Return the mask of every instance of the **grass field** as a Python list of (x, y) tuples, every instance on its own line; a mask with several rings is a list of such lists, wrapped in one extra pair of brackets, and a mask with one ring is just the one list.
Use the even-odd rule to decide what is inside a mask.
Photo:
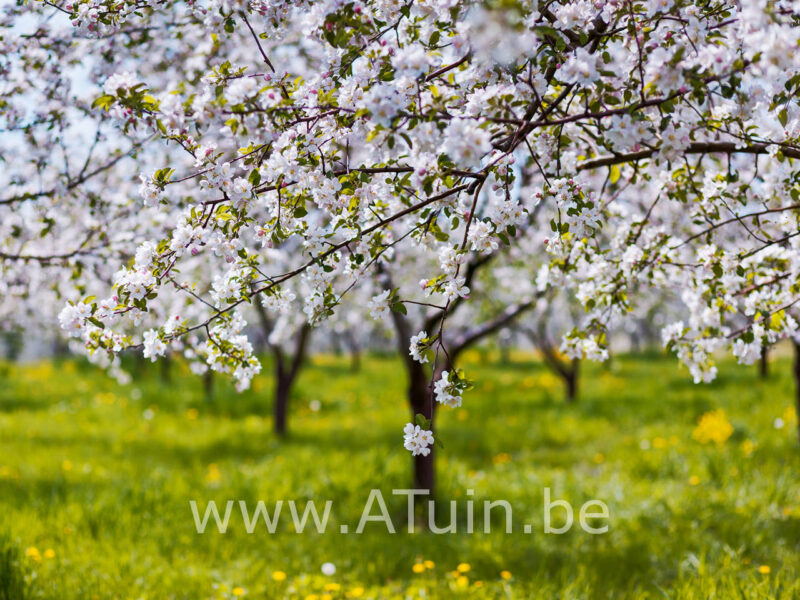
[[(252, 390), (238, 396), (220, 379), (212, 400), (205, 399), (200, 383), (173, 364), (171, 383), (163, 382), (156, 366), (129, 386), (119, 386), (78, 361), (0, 367), (0, 600), (66, 599), (395, 598), (800, 598), (800, 460), (788, 359), (775, 360), (769, 380), (758, 380), (755, 368), (724, 364), (714, 385), (696, 387), (674, 361), (659, 355), (615, 358), (609, 367), (585, 365), (579, 404), (564, 404), (559, 382), (527, 354), (501, 365), (493, 356), (471, 353), (463, 361), (477, 383), (460, 411), (441, 410), (437, 428), (447, 447), (438, 454), (439, 498), (458, 500), (458, 519), (463, 532), (467, 489), (474, 501), (506, 499), (514, 508), (514, 519), (533, 524), (533, 533), (502, 533), (502, 518), (492, 533), (441, 535), (406, 532), (406, 499), (390, 492), (410, 485), (410, 458), (402, 446), (402, 427), (407, 419), (403, 372), (395, 358), (367, 357), (359, 374), (350, 373), (346, 359), (319, 355), (302, 374), (291, 405), (290, 436), (282, 441), (271, 435), (269, 377), (257, 379)], [(333, 500), (329, 532), (295, 534), (288, 520), (272, 535), (263, 526), (250, 535), (234, 512), (227, 533), (197, 533), (189, 502), (240, 500), (307, 500)], [(542, 533), (543, 488), (576, 506), (597, 497), (610, 507), (609, 533), (592, 536), (575, 527), (563, 536)], [(381, 488), (399, 533), (390, 536), (379, 522), (368, 524), (363, 535), (340, 535), (340, 524), (357, 524), (371, 488)], [(698, 418), (718, 408), (717, 412), (698, 430)], [(334, 563), (336, 574), (323, 575), (321, 564)]]

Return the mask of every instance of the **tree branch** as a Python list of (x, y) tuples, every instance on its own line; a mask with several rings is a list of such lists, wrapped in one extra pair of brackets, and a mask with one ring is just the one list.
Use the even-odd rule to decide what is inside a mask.
[(483, 323), (463, 333), (450, 348), (450, 356), (454, 363), (457, 355), (470, 346), (481, 339), (496, 332), (512, 322), (520, 315), (534, 306), (540, 295), (539, 293), (535, 298), (530, 301), (510, 306), (492, 320)]
[[(747, 146), (730, 142), (696, 142), (690, 144), (688, 148), (684, 150), (684, 154), (710, 154), (714, 153), (737, 154), (768, 154), (770, 144), (757, 143)], [(642, 160), (650, 158), (655, 154), (657, 150), (650, 149), (641, 151), (604, 157), (588, 160), (578, 164), (577, 170), (582, 171)], [(782, 153), (786, 156), (792, 158), (800, 158), (800, 150), (789, 148), (782, 148)]]

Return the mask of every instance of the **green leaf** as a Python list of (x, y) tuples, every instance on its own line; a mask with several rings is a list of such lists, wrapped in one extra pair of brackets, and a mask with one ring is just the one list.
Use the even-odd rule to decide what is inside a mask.
[(615, 184), (619, 180), (621, 173), (620, 169), (618, 165), (613, 165), (610, 170), (609, 179), (610, 183)]
[(431, 424), (430, 420), (426, 419), (423, 414), (417, 413), (415, 416), (415, 423), (421, 427), (421, 428), (426, 430), (430, 430), (430, 426)]
[(94, 100), (92, 104), (92, 108), (100, 107), (104, 110), (108, 110), (115, 100), (115, 97), (107, 94), (104, 94)]
[(785, 127), (788, 121), (788, 116), (786, 107), (784, 107), (778, 114), (778, 119), (782, 126)]

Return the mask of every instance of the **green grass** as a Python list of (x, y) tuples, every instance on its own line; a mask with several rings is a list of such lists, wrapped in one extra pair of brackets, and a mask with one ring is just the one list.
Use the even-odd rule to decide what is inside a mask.
[[(220, 379), (211, 402), (205, 399), (199, 382), (174, 365), (171, 384), (163, 383), (155, 366), (128, 386), (118, 386), (81, 362), (0, 367), (0, 599), (201, 599), (246, 598), (637, 598), (800, 598), (800, 460), (788, 359), (776, 359), (770, 379), (760, 382), (754, 369), (724, 363), (717, 383), (696, 387), (674, 361), (659, 356), (619, 357), (609, 367), (585, 365), (579, 404), (564, 404), (559, 382), (529, 356), (518, 355), (507, 365), (486, 354), (471, 353), (463, 366), (478, 383), (458, 411), (441, 410), (437, 428), (447, 448), (438, 454), (439, 498), (457, 500), (459, 526), (465, 528), (467, 489), (474, 490), (477, 530), (483, 529), (481, 501), (505, 499), (514, 506), (516, 533), (504, 535), (499, 518), (492, 534), (434, 535), (428, 532), (406, 533), (406, 501), (390, 491), (410, 485), (410, 458), (402, 448), (402, 427), (408, 418), (403, 370), (395, 358), (368, 357), (359, 374), (350, 373), (346, 358), (317, 357), (301, 377), (293, 399), (289, 438), (280, 441), (271, 434), (269, 377), (256, 379), (253, 390), (238, 396)], [(273, 536), (262, 527), (249, 536), (235, 512), (227, 533), (196, 533), (188, 501), (256, 500), (309, 499), (334, 501), (328, 534), (295, 534), (288, 519)], [(591, 536), (576, 527), (562, 536), (542, 533), (542, 496), (545, 486), (577, 508), (592, 497), (606, 501), (611, 514), (609, 533)], [(399, 533), (390, 536), (380, 524), (368, 525), (363, 535), (339, 535), (339, 524), (356, 525), (371, 488), (381, 488)], [(724, 444), (700, 444), (691, 437), (700, 414), (723, 407), (735, 431)], [(327, 560), (336, 564), (337, 574), (326, 578), (319, 569)], [(418, 575), (411, 568), (422, 559), (436, 564)], [(471, 566), (461, 580), (454, 571), (461, 562)], [(533, 534), (522, 533), (522, 522), (533, 524)], [(778, 416), (787, 422), (780, 430), (773, 425)], [(309, 409), (314, 399), (322, 403), (319, 412)], [(273, 579), (277, 570), (286, 574), (285, 582)]]

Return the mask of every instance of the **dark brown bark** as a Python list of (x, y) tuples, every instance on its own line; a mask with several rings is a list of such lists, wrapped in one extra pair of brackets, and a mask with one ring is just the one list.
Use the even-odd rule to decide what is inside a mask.
[(566, 397), (568, 402), (573, 403), (577, 400), (579, 383), (579, 360), (573, 359), (571, 367), (567, 371), (565, 376), (566, 390)]
[(256, 309), (262, 328), (263, 339), (273, 354), (275, 373), (275, 384), (273, 408), (273, 426), (275, 434), (282, 437), (286, 435), (288, 430), (288, 413), (291, 391), (300, 370), (305, 360), (308, 340), (311, 332), (311, 327), (305, 323), (295, 335), (294, 344), (288, 356), (282, 347), (269, 343), (269, 337), (274, 325), (269, 318), (261, 302), (257, 301), (252, 304)]
[(568, 403), (574, 403), (578, 397), (579, 383), (580, 359), (573, 359), (569, 361), (563, 359), (559, 356), (542, 327), (538, 330), (528, 330), (529, 335), (534, 344), (538, 347), (542, 354), (545, 364), (557, 375), (561, 378), (565, 386), (565, 397)]
[[(414, 422), (417, 414), (421, 414), (431, 422), (431, 430), (434, 430), (435, 409), (430, 387), (430, 375), (425, 366), (415, 361), (409, 356), (407, 344), (412, 334), (410, 324), (407, 317), (397, 312), (392, 312), (392, 317), (396, 332), (396, 339), (400, 356), (402, 357), (408, 380), (407, 397), (411, 413), (411, 422)], [(427, 456), (418, 455), (413, 457), (413, 483), (414, 489), (425, 490), (432, 496), (435, 490), (435, 451), (433, 447)]]
[(761, 379), (766, 379), (769, 375), (769, 366), (768, 351), (768, 347), (764, 346), (761, 357), (759, 361), (759, 375)]
[(295, 336), (295, 342), (290, 356), (285, 356), (283, 350), (277, 346), (271, 346), (275, 361), (275, 394), (273, 407), (274, 419), (274, 430), (277, 435), (282, 437), (286, 435), (288, 428), (288, 410), (291, 391), (305, 358), (307, 342), (311, 329), (307, 324), (302, 326)]
[(213, 400), (214, 394), (214, 372), (210, 368), (206, 370), (203, 376), (203, 386), (205, 395), (205, 399), (209, 402)]
[(287, 431), (287, 419), (289, 398), (289, 394), (291, 390), (291, 382), (286, 375), (279, 372), (280, 370), (276, 368), (276, 377), (275, 394), (273, 406), (274, 428), (275, 434), (279, 436), (285, 436)]
[[(430, 420), (432, 430), (435, 414), (435, 403), (431, 395), (429, 374), (422, 366), (416, 363), (419, 367), (409, 371), (409, 379), (408, 398), (411, 410), (413, 422), (417, 414), (422, 414), (425, 418)], [(435, 444), (431, 447), (431, 451), (427, 456), (419, 455), (413, 457), (413, 488), (420, 490), (427, 490), (432, 497), (435, 490)]]

